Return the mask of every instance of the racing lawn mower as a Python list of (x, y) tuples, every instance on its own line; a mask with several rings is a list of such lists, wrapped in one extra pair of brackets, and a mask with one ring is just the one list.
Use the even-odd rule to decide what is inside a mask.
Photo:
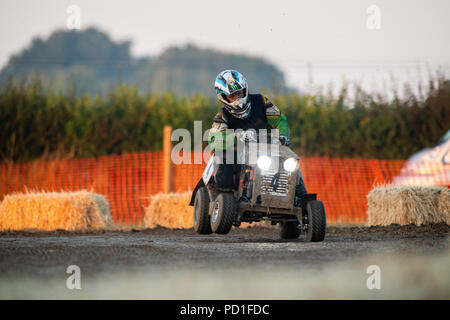
[(317, 194), (300, 194), (297, 184), (301, 175), (299, 164), (299, 157), (287, 146), (281, 145), (278, 137), (269, 135), (263, 138), (266, 148), (250, 148), (251, 142), (261, 146), (261, 139), (258, 134), (250, 135), (248, 129), (244, 135), (244, 143), (243, 152), (237, 153), (241, 156), (237, 172), (233, 177), (234, 184), (232, 190), (219, 190), (216, 186), (215, 179), (211, 177), (214, 173), (214, 162), (217, 156), (211, 157), (203, 173), (192, 194), (190, 204), (194, 209), (194, 230), (200, 234), (227, 234), (233, 226), (240, 226), (241, 222), (256, 222), (264, 220), (270, 221), (272, 226), (278, 224), (280, 237), (284, 239), (297, 239), (303, 231), (308, 241), (317, 242), (324, 240), (326, 229), (326, 216), (324, 207), (322, 202), (316, 199)]

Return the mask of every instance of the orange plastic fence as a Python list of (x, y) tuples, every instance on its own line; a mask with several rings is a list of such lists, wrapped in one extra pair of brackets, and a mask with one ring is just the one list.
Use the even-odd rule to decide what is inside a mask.
[[(27, 189), (53, 191), (70, 191), (87, 189), (104, 195), (110, 203), (114, 221), (118, 223), (139, 225), (142, 221), (145, 207), (149, 205), (150, 196), (163, 191), (163, 152), (145, 152), (92, 158), (16, 164), (0, 164), (0, 201), (7, 193), (22, 192)], [(309, 157), (301, 159), (301, 167), (308, 192), (317, 193), (319, 199), (323, 201), (326, 209), (328, 222), (337, 223), (344, 222), (361, 223), (366, 221), (366, 196), (376, 183), (389, 183), (399, 172), (405, 161)], [(193, 189), (200, 178), (205, 165), (183, 164), (172, 166), (172, 179), (173, 191), (181, 192)]]

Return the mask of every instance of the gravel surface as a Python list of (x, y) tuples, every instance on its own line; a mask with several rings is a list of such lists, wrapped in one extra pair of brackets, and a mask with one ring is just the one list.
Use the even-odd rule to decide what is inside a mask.
[(403, 226), (393, 225), (386, 227), (329, 227), (325, 241), (318, 243), (305, 242), (304, 237), (294, 241), (279, 240), (277, 229), (260, 227), (246, 228), (235, 228), (227, 235), (198, 235), (191, 229), (173, 229), (160, 228), (128, 231), (76, 232), (59, 231), (51, 232), (0, 232), (0, 276), (22, 275), (29, 274), (48, 276), (64, 272), (66, 267), (73, 264), (80, 266), (86, 274), (95, 274), (99, 272), (129, 270), (135, 268), (158, 268), (165, 269), (190, 267), (220, 270), (238, 269), (242, 267), (256, 266), (271, 269), (280, 267), (297, 270), (302, 268), (319, 270), (337, 262), (349, 262), (368, 255), (421, 256), (436, 254), (446, 249), (449, 226), (444, 223), (427, 226)]

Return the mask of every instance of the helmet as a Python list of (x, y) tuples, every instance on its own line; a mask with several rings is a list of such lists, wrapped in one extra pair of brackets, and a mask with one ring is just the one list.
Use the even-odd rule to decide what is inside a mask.
[[(218, 74), (215, 81), (215, 88), (217, 95), (218, 99), (224, 104), (225, 108), (229, 111), (232, 116), (239, 118), (247, 118), (250, 113), (250, 107), (249, 96), (246, 78), (242, 74), (237, 71), (233, 70), (225, 70)], [(242, 96), (234, 101), (230, 101), (227, 97), (235, 92), (242, 90)]]

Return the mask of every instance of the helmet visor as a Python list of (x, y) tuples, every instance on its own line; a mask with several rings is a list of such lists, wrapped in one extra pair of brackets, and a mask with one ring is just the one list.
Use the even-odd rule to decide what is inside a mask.
[(227, 96), (227, 99), (231, 102), (233, 102), (239, 99), (244, 97), (245, 95), (244, 90), (246, 89), (242, 89), (235, 91), (231, 93)]

